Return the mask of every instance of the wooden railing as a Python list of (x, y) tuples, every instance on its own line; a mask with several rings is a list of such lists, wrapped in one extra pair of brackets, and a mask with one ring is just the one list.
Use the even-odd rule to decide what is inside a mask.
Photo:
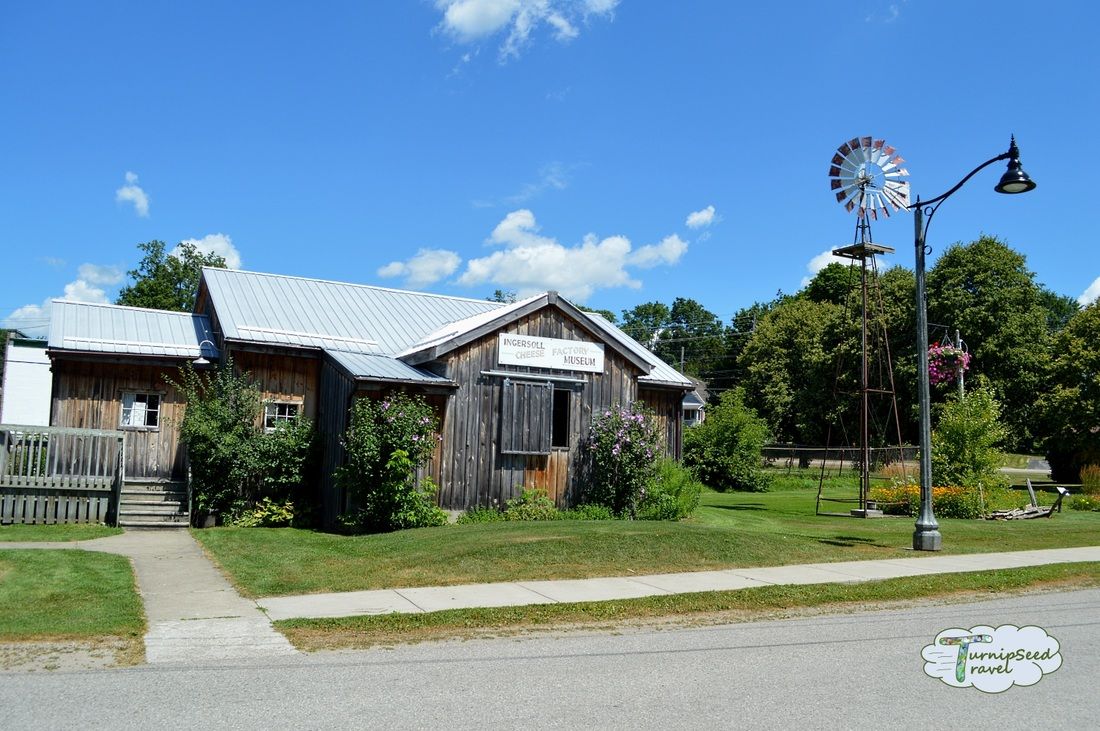
[(0, 523), (72, 523), (113, 521), (123, 477), (125, 437), (124, 432), (37, 426), (0, 425)]

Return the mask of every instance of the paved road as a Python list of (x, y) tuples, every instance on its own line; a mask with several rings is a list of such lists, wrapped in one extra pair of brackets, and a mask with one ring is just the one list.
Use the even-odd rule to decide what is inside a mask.
[[(1001, 599), (981, 603), (676, 630), (655, 630), (450, 643), (363, 652), (280, 657), (254, 662), (191, 667), (153, 666), (108, 671), (0, 676), (0, 727), (16, 729), (89, 728), (517, 728), (898, 728), (1033, 729), (1094, 727), (1100, 708), (1095, 678), (1100, 677), (1100, 589)], [(943, 628), (1007, 623), (1041, 625), (1060, 641), (1064, 666), (1032, 687), (1015, 687), (996, 695), (950, 687), (923, 674), (920, 651)]]

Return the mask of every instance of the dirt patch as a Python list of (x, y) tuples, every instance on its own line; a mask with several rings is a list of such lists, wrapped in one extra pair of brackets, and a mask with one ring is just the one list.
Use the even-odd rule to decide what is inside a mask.
[(97, 640), (42, 640), (11, 642), (0, 642), (0, 672), (67, 672), (132, 666), (144, 662), (144, 644), (140, 638), (105, 637)]

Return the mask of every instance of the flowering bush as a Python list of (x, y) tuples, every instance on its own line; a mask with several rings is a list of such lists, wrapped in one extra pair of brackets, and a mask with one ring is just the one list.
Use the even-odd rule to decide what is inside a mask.
[(960, 367), (964, 372), (969, 368), (970, 354), (951, 344), (935, 344), (928, 349), (929, 371), (929, 379), (932, 384), (949, 383), (954, 381)]
[(337, 478), (352, 499), (355, 509), (340, 520), (348, 530), (377, 532), (444, 524), (447, 516), (434, 503), (435, 485), (426, 479), (418, 486), (415, 475), (416, 469), (430, 457), (436, 440), (437, 421), (433, 412), (421, 397), (395, 393), (380, 401), (364, 398), (357, 400), (352, 410), (351, 422), (343, 441), (347, 454), (347, 463), (338, 469)]
[[(981, 517), (982, 513), (979, 492), (975, 489), (960, 487), (932, 487), (932, 505), (934, 514), (940, 518), (953, 518), (972, 519)], [(878, 503), (884, 513), (889, 514), (916, 517), (920, 509), (920, 487), (914, 484), (901, 484), (888, 487), (873, 487), (869, 497)]]
[(582, 502), (605, 506), (617, 515), (633, 517), (644, 490), (656, 474), (660, 437), (656, 424), (646, 411), (616, 406), (594, 416), (585, 448), (587, 466), (584, 492)]

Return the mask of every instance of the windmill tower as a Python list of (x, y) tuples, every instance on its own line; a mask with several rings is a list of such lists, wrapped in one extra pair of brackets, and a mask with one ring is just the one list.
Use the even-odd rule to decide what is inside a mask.
[[(872, 443), (885, 444), (887, 431), (892, 431), (900, 452), (901, 439), (891, 356), (885, 324), (879, 315), (882, 311), (882, 298), (878, 283), (877, 257), (893, 253), (895, 249), (872, 242), (871, 221), (906, 208), (909, 203), (908, 173), (895, 149), (880, 139), (859, 137), (842, 144), (832, 158), (829, 175), (835, 196), (848, 212), (856, 212), (855, 234), (852, 245), (834, 249), (832, 255), (850, 260), (852, 269), (858, 268), (858, 298), (849, 290), (847, 301), (857, 300), (859, 307), (860, 335), (860, 361), (858, 389), (853, 393), (841, 387), (842, 364), (838, 363), (835, 394), (838, 399), (858, 398), (858, 441), (850, 438), (849, 425), (841, 418), (837, 424), (830, 424), (821, 466), (816, 512), (822, 514), (822, 502), (854, 502), (858, 505), (849, 511), (852, 516), (867, 517), (882, 514), (870, 499), (871, 466), (879, 461), (873, 455)], [(858, 499), (832, 497), (824, 494), (827, 461), (838, 454), (842, 472), (845, 460), (859, 464), (859, 481)], [(840, 446), (832, 443), (839, 438)]]

